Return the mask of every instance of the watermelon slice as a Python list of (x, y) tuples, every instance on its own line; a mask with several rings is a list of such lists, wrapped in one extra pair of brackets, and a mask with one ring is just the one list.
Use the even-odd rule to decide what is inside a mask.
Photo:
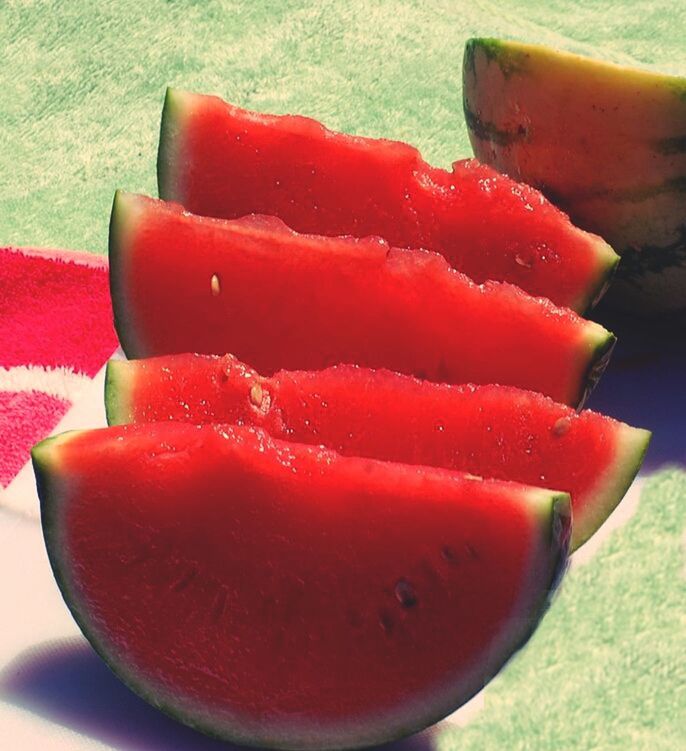
[(450, 264), (480, 283), (489, 279), (512, 282), (532, 294), (546, 296), (559, 305), (583, 311), (600, 296), (619, 258), (604, 240), (575, 228), (566, 216), (538, 192), (472, 160), (455, 163), (450, 172), (427, 165), (416, 149), (404, 143), (356, 137), (331, 132), (315, 121), (301, 117), (261, 115), (234, 107), (216, 98), (169, 89), (164, 107), (158, 163), (159, 194), (161, 198), (179, 202), (194, 213), (231, 219), (254, 213), (278, 216), (296, 231), (324, 235), (380, 235), (396, 247), (423, 247), (442, 253)]
[(107, 365), (106, 404), (109, 424), (158, 421), (229, 422), (263, 427), (274, 437), (330, 447), (343, 454), (442, 467), (529, 484), (542, 484), (570, 492), (575, 516), (571, 545), (573, 550), (593, 535), (622, 498), (640, 468), (651, 434), (590, 411), (580, 413), (535, 393), (504, 386), (440, 385), (393, 373), (343, 365), (316, 372), (281, 371), (266, 379), (231, 355), (220, 357), (185, 354), (134, 361), (113, 360)]
[(480, 287), (452, 269), (439, 255), (425, 251), (393, 249), (380, 239), (331, 238), (296, 234), (276, 218), (252, 217), (231, 221), (192, 216), (176, 205), (121, 192), (114, 200), (110, 232), (111, 287), (116, 324), (122, 346), (130, 358), (193, 351), (211, 354), (232, 352), (267, 375), (280, 368), (316, 369), (345, 362), (390, 369), (444, 382), (497, 382), (529, 388), (574, 405), (581, 401), (604, 367), (615, 338), (603, 328), (541, 298), (533, 298), (511, 285), (490, 282)]
[(278, 441), (255, 429), (171, 423), (74, 432), (41, 443), (33, 450), (47, 551), (62, 593), (84, 633), (121, 679), (153, 704), (196, 728), (237, 742), (298, 749), (352, 748), (381, 742), (427, 727), (473, 695), (527, 639), (544, 611), (564, 565), (570, 526), (569, 498), (564, 494), (436, 469), (344, 457), (327, 450)]
[(611, 286), (610, 303), (630, 312), (665, 313), (686, 310), (686, 213), (684, 195), (686, 187), (686, 79), (608, 63), (538, 45), (495, 39), (469, 39), (464, 57), (464, 111), (475, 156), (512, 177), (536, 186), (570, 214), (578, 225), (604, 236), (622, 256), (616, 282)]

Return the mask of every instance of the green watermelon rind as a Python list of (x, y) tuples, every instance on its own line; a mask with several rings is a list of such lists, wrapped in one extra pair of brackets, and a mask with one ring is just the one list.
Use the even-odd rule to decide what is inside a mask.
[(599, 381), (608, 365), (618, 338), (614, 334), (598, 324), (589, 321), (586, 333), (586, 341), (589, 353), (585, 372), (580, 381), (579, 392), (567, 401), (571, 406), (575, 406), (578, 410), (582, 409), (589, 396)]
[(621, 256), (601, 237), (595, 234), (592, 241), (599, 263), (596, 271), (597, 275), (597, 282), (593, 285), (589, 283), (586, 294), (574, 303), (573, 309), (582, 311), (586, 311), (594, 307), (600, 300), (611, 286), (620, 266)]
[(183, 196), (179, 194), (178, 177), (175, 173), (174, 165), (179, 163), (178, 157), (184, 122), (188, 115), (189, 109), (188, 103), (183, 102), (185, 92), (168, 87), (166, 91), (161, 120), (157, 162), (157, 171), (158, 193), (159, 197), (165, 200), (183, 202)]
[[(68, 482), (60, 474), (59, 447), (85, 431), (71, 431), (38, 443), (32, 450), (32, 459), (40, 501), (42, 529), (51, 567), (64, 600), (84, 636), (114, 674), (135, 693), (153, 706), (176, 720), (212, 737), (249, 746), (265, 746), (286, 751), (340, 751), (394, 741), (422, 730), (439, 721), (456, 709), (455, 702), (456, 691), (430, 715), (424, 714), (418, 723), (405, 716), (401, 722), (396, 721), (393, 734), (387, 735), (360, 727), (357, 741), (351, 741), (352, 733), (332, 743), (323, 742), (322, 736), (305, 738), (289, 743), (277, 738), (247, 734), (237, 726), (218, 727), (193, 715), (193, 709), (187, 710), (157, 696), (155, 690), (123, 667), (111, 657), (105, 641), (96, 632), (86, 611), (73, 589), (73, 584), (68, 572), (68, 560), (63, 556), (64, 544), (61, 533), (59, 511), (68, 495)], [(520, 601), (511, 614), (509, 627), (502, 631), (500, 641), (489, 649), (483, 670), (475, 670), (468, 688), (459, 699), (464, 704), (495, 676), (529, 640), (552, 603), (567, 567), (571, 524), (571, 503), (567, 494), (532, 487), (526, 497), (531, 504), (533, 517), (540, 526), (539, 544), (531, 553), (531, 562), (523, 583)], [(541, 586), (541, 575), (545, 575), (545, 586)]]
[(113, 201), (109, 229), (109, 241), (108, 245), (110, 290), (113, 306), (114, 325), (122, 348), (128, 357), (135, 357), (142, 349), (135, 335), (138, 328), (135, 321), (130, 315), (130, 307), (126, 303), (126, 262), (128, 258), (129, 238), (130, 234), (135, 232), (137, 203), (133, 195), (117, 190)]
[(109, 360), (106, 366), (104, 396), (106, 419), (109, 426), (121, 425), (133, 422), (130, 406), (130, 400), (133, 392), (135, 371), (126, 360)]
[(591, 538), (598, 530), (623, 499), (638, 474), (648, 449), (652, 435), (651, 431), (630, 426), (623, 423), (619, 426), (616, 438), (616, 450), (615, 461), (605, 474), (598, 479), (593, 495), (595, 501), (592, 505), (587, 504), (582, 512), (575, 513), (572, 537), (572, 550), (576, 550)]

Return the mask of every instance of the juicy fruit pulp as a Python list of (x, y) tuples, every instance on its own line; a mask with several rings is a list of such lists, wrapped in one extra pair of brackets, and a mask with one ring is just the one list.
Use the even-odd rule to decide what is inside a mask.
[(602, 327), (507, 284), (491, 283), (479, 286), (452, 269), (439, 255), (425, 251), (393, 249), (379, 239), (334, 238), (296, 234), (276, 218), (256, 217), (227, 221), (189, 215), (179, 206), (119, 192), (114, 202), (110, 231), (110, 270), (115, 321), (122, 345), (129, 356), (136, 357), (192, 351), (213, 354), (231, 352), (268, 375), (281, 368), (315, 369), (346, 362), (372, 367), (383, 367), (441, 382), (505, 383), (539, 391), (565, 403), (579, 404), (602, 371), (615, 338)]
[(476, 157), (515, 178), (536, 186), (568, 212), (577, 224), (603, 236), (623, 255), (616, 280), (610, 288), (609, 301), (626, 309), (653, 312), (686, 309), (686, 211), (683, 206), (686, 169), (686, 79), (617, 66), (541, 46), (491, 39), (472, 39), (466, 45), (464, 61), (464, 110)]
[(169, 90), (162, 122), (158, 169), (160, 198), (180, 202), (193, 213), (231, 219), (254, 213), (278, 216), (298, 232), (326, 235), (381, 236), (396, 247), (424, 247), (441, 253), (451, 265), (480, 283), (489, 279), (512, 282), (532, 294), (545, 296), (557, 304), (583, 311), (601, 294), (618, 257), (602, 239), (579, 230), (537, 191), (516, 182), (473, 160), (455, 163), (451, 172), (429, 166), (412, 146), (397, 142), (355, 137), (329, 131), (315, 121), (302, 117), (261, 115), (234, 107), (217, 98)]
[(85, 634), (122, 679), (160, 708), (201, 729), (235, 740), (286, 748), (350, 748), (384, 741), (429, 725), (471, 696), (531, 634), (563, 569), (569, 532), (569, 501), (567, 495), (452, 472), (344, 457), (323, 449), (281, 442), (248, 428), (172, 423), (128, 426), (67, 434), (40, 444), (34, 451), (47, 552), (65, 598)]
[(105, 397), (110, 424), (153, 421), (226, 422), (259, 426), (275, 437), (309, 444), (324, 445), (343, 454), (461, 470), (483, 476), (553, 487), (571, 493), (574, 515), (571, 546), (574, 550), (594, 533), (620, 501), (638, 471), (651, 434), (590, 411), (579, 413), (538, 394), (504, 386), (438, 385), (385, 371), (373, 371), (351, 366), (340, 366), (316, 372), (279, 372), (267, 379), (230, 355), (219, 357), (186, 354), (135, 361), (109, 361)]

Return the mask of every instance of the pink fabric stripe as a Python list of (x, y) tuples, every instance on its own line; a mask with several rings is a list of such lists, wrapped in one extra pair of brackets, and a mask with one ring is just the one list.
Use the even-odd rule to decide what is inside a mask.
[(49, 434), (71, 406), (68, 401), (40, 392), (28, 391), (26, 392), (0, 392), (0, 487), (6, 487), (29, 458), (31, 446)]
[(65, 366), (93, 377), (118, 344), (113, 326), (106, 261), (85, 259), (86, 254), (32, 249), (0, 248), (0, 366), (39, 365), (46, 367)]

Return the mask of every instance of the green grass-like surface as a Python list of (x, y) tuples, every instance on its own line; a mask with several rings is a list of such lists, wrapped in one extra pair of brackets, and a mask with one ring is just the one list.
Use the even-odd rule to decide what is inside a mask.
[(622, 529), (616, 530), (590, 562), (572, 570), (564, 581), (559, 596), (528, 646), (487, 689), (484, 708), (465, 729), (445, 729), (436, 735), (436, 748), (445, 751), (595, 749), (625, 751), (676, 751), (683, 744), (686, 711), (686, 563), (684, 531), (686, 527), (686, 473), (673, 468), (652, 477), (646, 483), (637, 512)]
[[(686, 74), (683, 31), (686, 26), (686, 7), (667, 0), (636, 0), (609, 4), (601, 0), (530, 2), (526, 0), (414, 0), (311, 0), (172, 1), (120, 0), (115, 3), (11, 0), (0, 5), (0, 244), (62, 246), (106, 253), (109, 214), (114, 188), (156, 194), (155, 165), (160, 114), (167, 85), (216, 94), (242, 106), (270, 112), (300, 112), (323, 120), (328, 126), (350, 132), (406, 140), (418, 146), (429, 161), (443, 166), (470, 153), (461, 102), (461, 69), (464, 41), (472, 36), (517, 38), (672, 73)], [(684, 543), (686, 520), (686, 473), (672, 469), (649, 478), (637, 514), (605, 543), (593, 560), (570, 573), (555, 604), (531, 642), (486, 691), (485, 709), (465, 728), (440, 728), (433, 740), (440, 751), (603, 749), (664, 751), (681, 748), (686, 720), (686, 585)]]
[(0, 244), (38, 244), (80, 248), (105, 253), (108, 210), (115, 187), (154, 194), (157, 135), (166, 85), (219, 94), (241, 106), (275, 112), (301, 112), (321, 119), (330, 127), (373, 136), (388, 136), (417, 144), (429, 161), (445, 166), (470, 152), (461, 109), (461, 68), (464, 43), (469, 36), (515, 37), (600, 55), (618, 62), (639, 63), (671, 72), (686, 72), (682, 30), (686, 25), (686, 8), (667, 0), (607, 5), (604, 1), (530, 3), (526, 0), (482, 0), (473, 2), (408, 0), (241, 0), (233, 3), (214, 0), (119, 0), (115, 3), (12, 0), (0, 4), (0, 113)]

